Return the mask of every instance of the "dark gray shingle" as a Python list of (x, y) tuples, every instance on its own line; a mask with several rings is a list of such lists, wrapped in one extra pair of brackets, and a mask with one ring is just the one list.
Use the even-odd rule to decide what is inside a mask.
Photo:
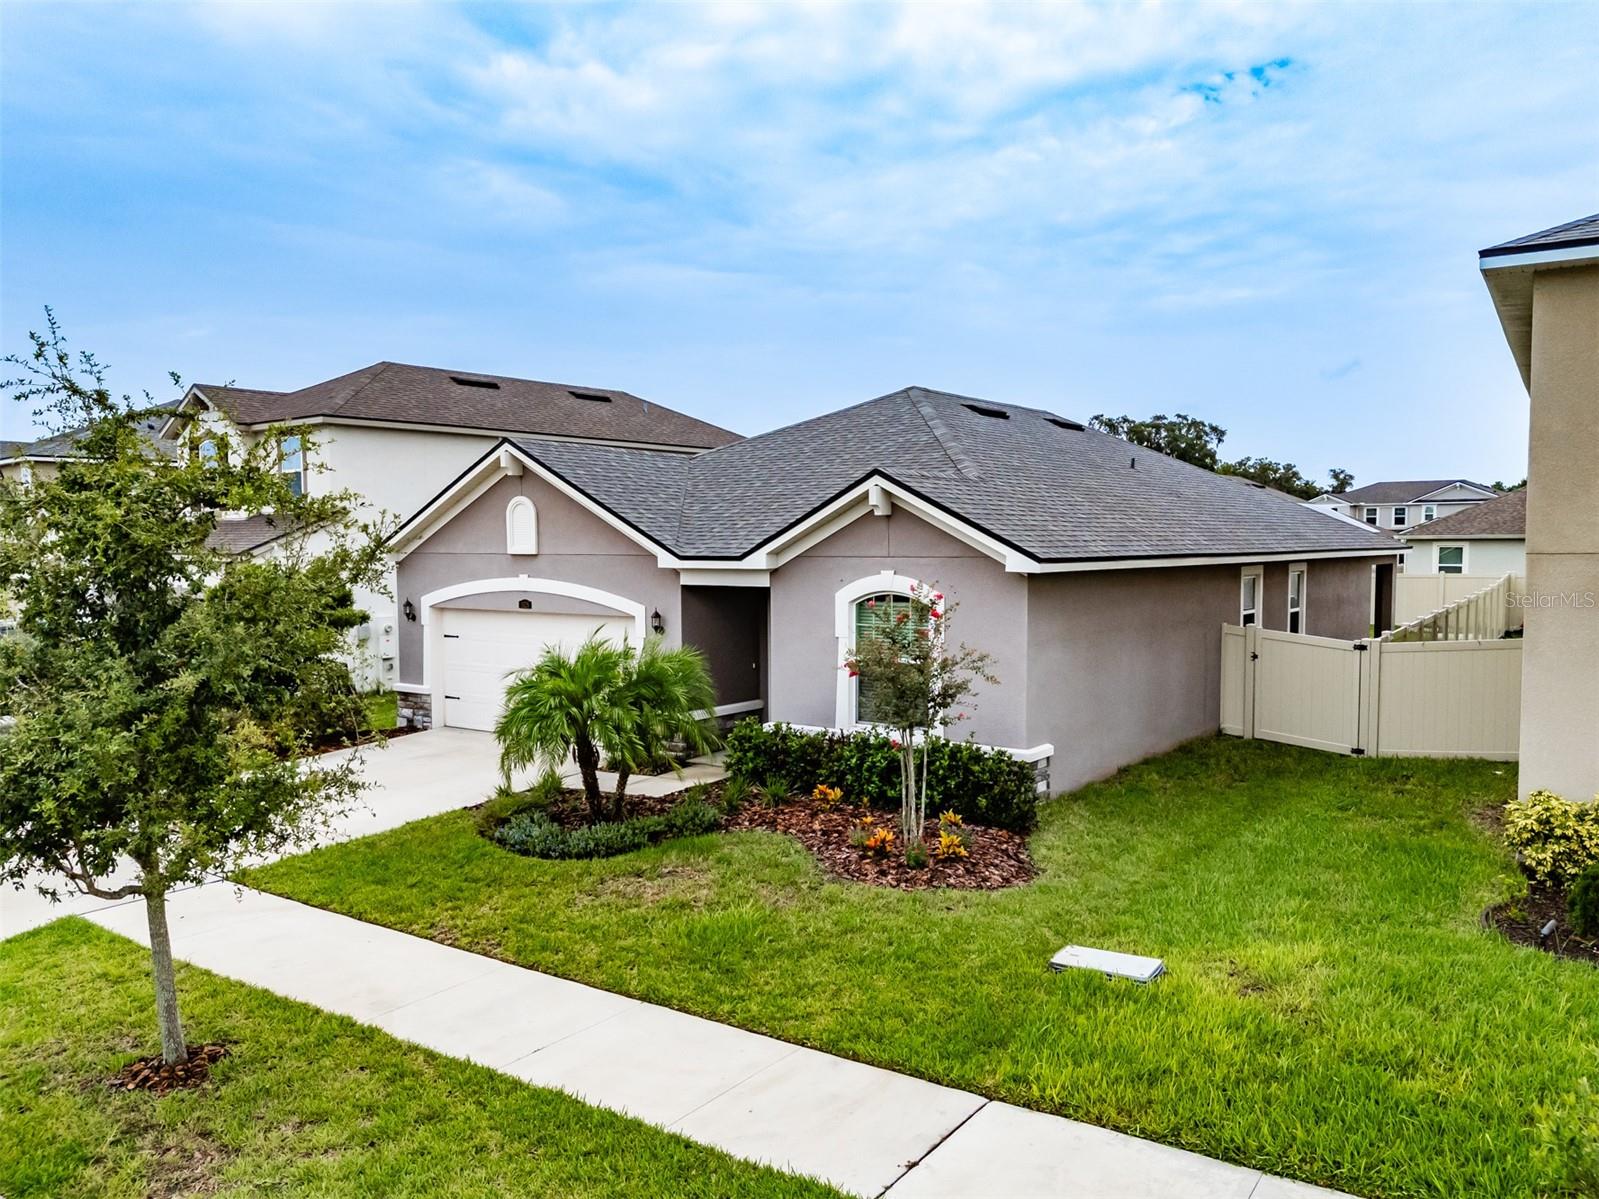
[(380, 422), (437, 425), (526, 435), (564, 436), (701, 449), (723, 445), (737, 438), (737, 434), (625, 392), (386, 362), (382, 362), (290, 393), (203, 385), (197, 389), (241, 425), (289, 422), (317, 417)]
[[(683, 558), (739, 558), (877, 471), (929, 501), (1037, 559), (1055, 561), (1399, 549), (1391, 538), (1307, 508), (1288, 495), (1250, 487), (1091, 429), (1061, 428), (1052, 413), (916, 387), (688, 458), (665, 453), (523, 440), (522, 449)], [(672, 494), (680, 501), (673, 535)]]
[(1479, 252), (1481, 257), (1495, 257), (1524, 252), (1591, 245), (1599, 245), (1599, 213), (1597, 213), (1483, 249)]

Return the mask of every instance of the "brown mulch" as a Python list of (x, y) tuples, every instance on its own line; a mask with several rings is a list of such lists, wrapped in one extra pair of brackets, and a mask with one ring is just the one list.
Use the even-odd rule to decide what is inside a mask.
[[(900, 849), (888, 856), (877, 856), (850, 845), (850, 832), (864, 812), (856, 806), (825, 808), (807, 797), (796, 797), (774, 807), (746, 802), (725, 826), (730, 829), (765, 829), (785, 833), (797, 839), (830, 874), (849, 880), (910, 891), (938, 887), (981, 890), (996, 890), (1028, 882), (1036, 873), (1024, 837), (1015, 833), (970, 823), (966, 827), (972, 840), (967, 857), (931, 858), (924, 868), (908, 866)], [(874, 820), (898, 833), (898, 813), (873, 811)], [(923, 830), (924, 843), (930, 847), (938, 842), (938, 821), (930, 820)]]
[[(1561, 957), (1577, 959), (1599, 964), (1599, 941), (1578, 937), (1571, 928), (1567, 916), (1567, 897), (1563, 888), (1533, 881), (1527, 896), (1493, 906), (1483, 914), (1484, 924), (1497, 930), (1514, 943), (1543, 950)], [(1552, 918), (1557, 926), (1548, 938), (1541, 937), (1539, 933)]]
[(314, 743), (311, 749), (312, 755), (319, 755), (345, 749), (370, 745), (380, 741), (385, 741), (425, 731), (421, 728), (412, 726), (397, 726), (366, 734), (353, 741), (339, 736), (335, 736), (324, 738)]
[[(996, 890), (1029, 882), (1037, 875), (1023, 835), (986, 826), (967, 823), (971, 844), (966, 857), (931, 858), (925, 867), (915, 868), (905, 863), (902, 850), (888, 856), (871, 855), (849, 843), (851, 829), (866, 812), (851, 804), (827, 809), (808, 797), (795, 796), (774, 807), (749, 801), (723, 823), (724, 830), (766, 830), (784, 833), (797, 839), (829, 874), (847, 880), (906, 890), (937, 888)], [(568, 829), (592, 823), (582, 790), (566, 789), (544, 811), (554, 822)], [(684, 797), (685, 792), (656, 797), (628, 795), (626, 802), (626, 819), (665, 813)], [(898, 834), (898, 812), (871, 810), (874, 820)], [(720, 782), (707, 785), (704, 798), (719, 805), (725, 790)], [(930, 819), (924, 831), (924, 842), (930, 847), (938, 842), (938, 822)]]
[(172, 1065), (164, 1064), (159, 1054), (142, 1058), (123, 1066), (107, 1084), (114, 1090), (148, 1090), (159, 1096), (178, 1089), (201, 1086), (209, 1077), (211, 1066), (227, 1054), (227, 1048), (220, 1042), (188, 1047), (188, 1058)]

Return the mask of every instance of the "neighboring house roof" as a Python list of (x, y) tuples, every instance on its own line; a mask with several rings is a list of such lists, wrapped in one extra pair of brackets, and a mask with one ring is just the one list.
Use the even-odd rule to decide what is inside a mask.
[(1527, 489), (1523, 488), (1469, 508), (1414, 527), (1405, 534), (1407, 540), (1490, 538), (1524, 538), (1526, 531), (1526, 511)]
[[(1313, 511), (1289, 496), (1248, 486), (1040, 410), (914, 387), (695, 456), (532, 439), (510, 442), (521, 454), (661, 547), (685, 560), (736, 560), (784, 534), (872, 478), (882, 478), (929, 507), (1039, 563), (1303, 553), (1381, 553), (1402, 548), (1387, 535)], [(450, 491), (416, 514), (396, 536), (401, 540), (422, 534)]]
[(288, 532), (271, 514), (258, 514), (239, 518), (222, 518), (205, 541), (208, 547), (229, 554), (247, 554), (277, 540)]
[[(11, 461), (35, 461), (66, 460), (75, 457), (87, 428), (78, 428), (40, 438), (30, 442), (0, 442), (0, 459)], [(155, 449), (169, 456), (175, 451), (172, 444), (159, 438), (158, 434), (171, 418), (162, 411), (145, 417), (139, 421), (139, 427)], [(174, 405), (162, 405), (163, 410)]]
[(1530, 251), (1595, 245), (1599, 245), (1599, 212), (1543, 230), (1479, 250), (1480, 257), (1488, 258), (1505, 256)]
[(584, 387), (388, 362), (383, 362), (294, 391), (279, 392), (200, 384), (192, 390), (243, 426), (321, 419), (433, 426), (477, 430), (510, 435), (522, 434), (704, 449), (735, 442), (737, 434), (620, 390)]
[(1489, 486), (1463, 479), (1443, 479), (1438, 480), (1385, 481), (1368, 484), (1330, 497), (1338, 501), (1377, 505), (1408, 504), (1429, 496), (1438, 491), (1457, 485), (1475, 488), (1491, 496), (1499, 494)]

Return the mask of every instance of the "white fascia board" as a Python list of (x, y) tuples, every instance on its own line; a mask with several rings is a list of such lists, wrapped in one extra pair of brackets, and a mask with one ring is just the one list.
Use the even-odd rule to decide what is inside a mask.
[(1454, 534), (1434, 532), (1433, 533), (1417, 533), (1407, 534), (1406, 541), (1443, 541), (1452, 543), (1465, 541), (1492, 540), (1509, 540), (1520, 541), (1526, 538), (1526, 533), (1507, 533), (1495, 534), (1473, 533)]
[(1479, 267), (1482, 272), (1512, 268), (1522, 268), (1546, 265), (1575, 265), (1591, 261), (1599, 263), (1599, 244), (1551, 249), (1531, 249), (1524, 253), (1487, 256), (1479, 256)]
[(342, 426), (356, 428), (491, 438), (575, 443), (693, 455), (706, 452), (709, 447), (693, 447), (572, 435), (544, 434), (495, 429), (380, 420), (367, 420), (345, 417), (311, 416), (278, 421), (260, 422), (239, 426), (254, 432), (275, 425), (310, 426)]
[(673, 565), (669, 552), (550, 471), (534, 459), (506, 440), (489, 452), (451, 487), (411, 518), (414, 527), (393, 544), (391, 551), (395, 562), (405, 557), (440, 525), (451, 519), (500, 480), (527, 470), (657, 557), (662, 566)]
[(214, 408), (199, 385), (191, 385), (173, 413), (162, 425), (157, 434), (158, 438), (166, 439), (166, 435), (169, 429), (188, 406), (191, 400), (195, 400), (206, 409)]
[(679, 568), (680, 582), (686, 586), (710, 586), (764, 588), (770, 586), (770, 571), (749, 568), (700, 568), (687, 566)]
[(1041, 563), (1033, 567), (1034, 573), (1060, 573), (1218, 565), (1249, 564), (1271, 562), (1293, 562), (1348, 558), (1383, 558), (1396, 556), (1405, 550), (1402, 544), (1391, 549), (1360, 551), (1341, 551), (1266, 553), (1217, 556), (1198, 556), (1117, 560), (1090, 560), (1056, 563)]
[[(1480, 487), (1465, 480), (1457, 480), (1417, 497), (1400, 506), (1412, 506), (1425, 501), (1441, 492), (1458, 487), (1478, 492), (1486, 499), (1498, 498), (1491, 489)], [(1478, 502), (1468, 499), (1459, 499), (1454, 501), (1445, 500), (1439, 502), (1452, 502), (1469, 503)]]
[(685, 571), (717, 570), (770, 572), (867, 514), (878, 511), (885, 498), (925, 522), (1004, 564), (1007, 570), (1032, 569), (1033, 561), (967, 524), (954, 519), (883, 478), (874, 475), (838, 497), (793, 528), (788, 529), (738, 560), (660, 558), (660, 566)]

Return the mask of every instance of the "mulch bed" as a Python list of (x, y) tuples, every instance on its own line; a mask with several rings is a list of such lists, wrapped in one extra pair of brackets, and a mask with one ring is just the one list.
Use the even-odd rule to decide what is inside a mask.
[[(1489, 908), (1483, 915), (1483, 924), (1496, 929), (1514, 943), (1543, 950), (1561, 957), (1577, 959), (1599, 965), (1599, 942), (1578, 937), (1571, 929), (1567, 916), (1567, 898), (1564, 889), (1535, 881), (1530, 883), (1527, 897), (1505, 902)], [(1540, 937), (1541, 931), (1552, 918), (1557, 926), (1548, 938)]]
[[(826, 809), (808, 797), (793, 797), (774, 807), (747, 801), (722, 827), (731, 831), (759, 829), (784, 833), (797, 839), (829, 874), (847, 880), (905, 890), (940, 888), (995, 890), (1030, 882), (1037, 874), (1023, 835), (981, 825), (967, 824), (972, 843), (967, 857), (933, 858), (921, 869), (906, 865), (902, 851), (883, 858), (849, 845), (850, 832), (864, 811), (852, 805)], [(583, 791), (568, 788), (544, 810), (551, 820), (568, 829), (591, 823)], [(656, 797), (629, 795), (626, 801), (626, 818), (663, 814), (683, 798), (685, 792)], [(872, 810), (871, 815), (898, 834), (898, 812)], [(938, 843), (938, 821), (930, 819), (923, 833), (928, 847)], [(724, 789), (720, 782), (705, 787), (707, 801), (720, 804)]]
[[(900, 850), (887, 857), (870, 854), (849, 844), (850, 831), (863, 813), (857, 806), (825, 808), (807, 797), (796, 797), (774, 807), (748, 802), (725, 824), (728, 829), (764, 829), (785, 833), (797, 839), (829, 873), (848, 880), (905, 890), (917, 890), (940, 887), (979, 890), (996, 890), (1029, 882), (1036, 872), (1027, 849), (1025, 836), (972, 823), (965, 826), (973, 838), (968, 857), (932, 858), (924, 868), (909, 867)], [(898, 833), (898, 813), (873, 811), (872, 816)], [(924, 842), (930, 846), (938, 842), (937, 820), (930, 820), (924, 828)]]
[(209, 1078), (211, 1066), (227, 1054), (227, 1048), (218, 1042), (189, 1047), (187, 1059), (171, 1065), (164, 1064), (159, 1054), (139, 1059), (124, 1066), (107, 1084), (113, 1089), (126, 1091), (147, 1090), (159, 1096), (175, 1090), (200, 1086)]

